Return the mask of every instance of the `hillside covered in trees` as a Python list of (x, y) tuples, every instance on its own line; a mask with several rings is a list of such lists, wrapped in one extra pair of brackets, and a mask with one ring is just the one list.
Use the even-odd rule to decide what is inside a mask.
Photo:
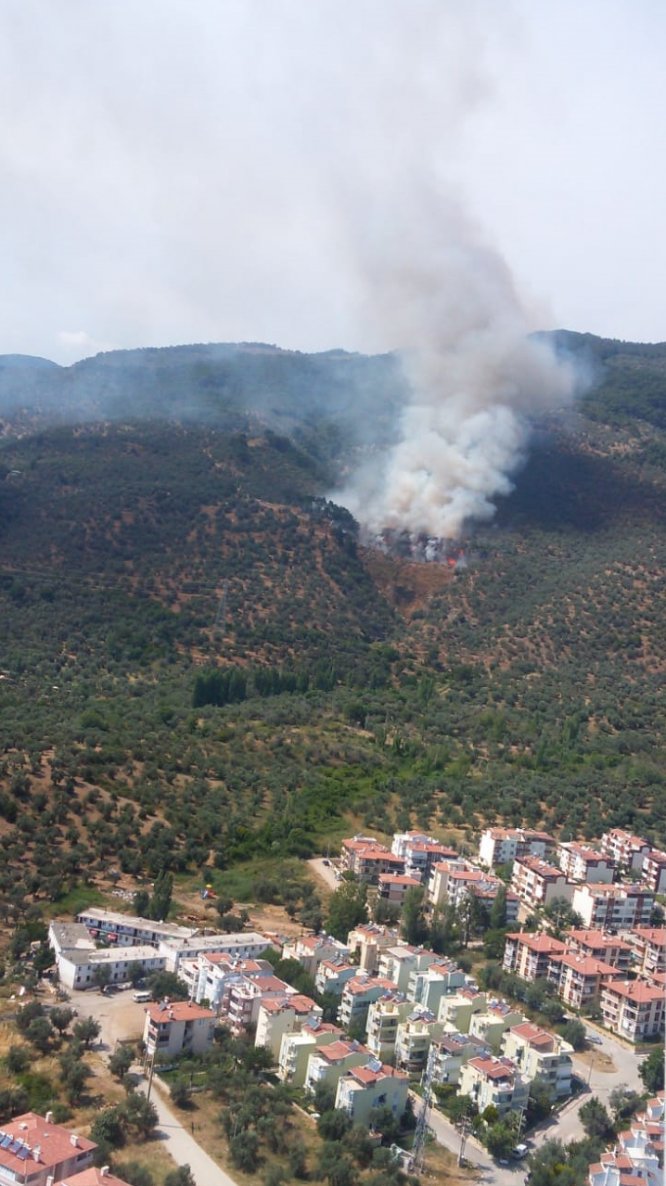
[(595, 381), (577, 409), (535, 424), (531, 455), (492, 523), (468, 529), (464, 565), (418, 564), (364, 547), (351, 516), (328, 499), (336, 479), (377, 440), (391, 440), (405, 391), (395, 358), (295, 355), (269, 347), (188, 347), (102, 355), (66, 369), (32, 359), (0, 358), (0, 843), (3, 853), (0, 888), (6, 911), (22, 893), (56, 900), (85, 873), (120, 867), (133, 874), (224, 867), (257, 854), (284, 858), (322, 851), (351, 826), (383, 831), (413, 823), (460, 836), (493, 819), (547, 825), (569, 836), (593, 836), (605, 825), (628, 825), (666, 844), (666, 803), (661, 696), (665, 665), (664, 558), (666, 499), (666, 346), (641, 346), (561, 333), (557, 346), (582, 355)]

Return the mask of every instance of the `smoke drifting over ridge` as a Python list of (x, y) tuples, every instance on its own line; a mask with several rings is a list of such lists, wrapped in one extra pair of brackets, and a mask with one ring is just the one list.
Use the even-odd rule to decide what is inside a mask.
[(387, 454), (365, 467), (336, 495), (371, 533), (391, 529), (455, 539), (469, 520), (489, 519), (494, 513), (493, 498), (512, 490), (511, 476), (522, 461), (529, 437), (530, 416), (567, 404), (575, 394), (579, 378), (571, 361), (557, 357), (548, 342), (530, 337), (530, 322), (503, 258), (485, 244), (458, 204), (445, 197), (413, 194), (402, 210), (400, 233), (386, 243), (378, 242), (373, 267), (369, 270), (378, 313), (401, 345), (412, 398), (402, 414), (399, 440)]

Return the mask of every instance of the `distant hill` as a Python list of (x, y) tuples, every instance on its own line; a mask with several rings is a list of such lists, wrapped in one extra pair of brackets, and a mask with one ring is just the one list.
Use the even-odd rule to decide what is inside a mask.
[(324, 847), (351, 826), (379, 832), (412, 824), (468, 839), (488, 819), (548, 825), (564, 835), (594, 836), (607, 823), (630, 826), (666, 844), (666, 789), (662, 701), (666, 659), (664, 592), (666, 477), (664, 346), (643, 347), (560, 332), (556, 345), (584, 357), (597, 379), (579, 407), (535, 424), (531, 454), (492, 523), (469, 530), (458, 566), (417, 564), (363, 548), (349, 513), (327, 501), (332, 479), (376, 439), (390, 439), (405, 392), (398, 359), (343, 354), (301, 355), (258, 344), (116, 352), (64, 368), (36, 359), (0, 358), (0, 706), (4, 746), (0, 759), (0, 907), (9, 910), (22, 896), (57, 899), (82, 876), (116, 867), (153, 877), (160, 867), (223, 877), (222, 868), (254, 856), (276, 863)]

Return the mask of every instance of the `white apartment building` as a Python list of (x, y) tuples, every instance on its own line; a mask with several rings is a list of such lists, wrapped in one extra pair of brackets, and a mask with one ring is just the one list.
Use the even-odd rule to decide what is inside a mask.
[(654, 894), (666, 894), (666, 852), (654, 849), (652, 849), (644, 859), (643, 870), (643, 881)]
[(437, 956), (432, 951), (407, 945), (400, 945), (386, 948), (381, 953), (379, 959), (379, 975), (391, 982), (398, 991), (406, 993), (408, 988), (410, 977), (413, 973), (424, 971), (437, 961)]
[(318, 967), (315, 979), (316, 990), (320, 993), (331, 993), (340, 997), (346, 983), (357, 975), (359, 970), (355, 964), (349, 963), (347, 959), (344, 957), (339, 959), (325, 959), (321, 961)]
[(405, 999), (404, 994), (396, 993), (383, 995), (369, 1006), (367, 1021), (366, 1043), (373, 1056), (383, 1061), (392, 1060), (394, 1056), (398, 1027), (401, 1021), (413, 1011), (413, 1003)]
[(306, 1091), (313, 1095), (319, 1086), (337, 1088), (338, 1081), (345, 1072), (353, 1067), (366, 1064), (372, 1056), (367, 1048), (358, 1042), (344, 1039), (340, 1039), (327, 1044), (317, 1046), (308, 1059), (304, 1086)]
[(402, 1116), (407, 1103), (409, 1087), (409, 1079), (407, 1075), (386, 1065), (381, 1064), (378, 1060), (371, 1059), (363, 1066), (354, 1067), (345, 1072), (338, 1082), (336, 1097), (336, 1107), (345, 1112), (354, 1124), (370, 1125), (373, 1110), (388, 1108), (396, 1118)]
[(644, 862), (650, 851), (650, 846), (647, 840), (620, 828), (615, 828), (610, 830), (602, 836), (600, 844), (601, 850), (609, 855), (619, 867), (641, 873)]
[(369, 973), (377, 971), (381, 951), (385, 948), (399, 944), (399, 935), (397, 930), (389, 927), (373, 923), (359, 925), (348, 934), (347, 941), (350, 956), (358, 955), (358, 969)]
[(408, 983), (407, 995), (415, 1004), (423, 1006), (437, 1015), (442, 999), (464, 987), (468, 982), (468, 977), (455, 962), (442, 956), (437, 956), (436, 961), (421, 969), (415, 969), (411, 972)]
[(271, 946), (270, 941), (265, 935), (254, 932), (240, 932), (236, 933), (223, 933), (204, 936), (195, 934), (191, 939), (162, 939), (158, 946), (159, 953), (165, 957), (167, 971), (178, 972), (181, 961), (195, 959), (200, 956), (218, 954), (223, 954), (236, 959), (258, 958)]
[(509, 1059), (492, 1057), (490, 1058), (473, 1058), (461, 1068), (459, 1094), (469, 1096), (481, 1112), (491, 1105), (495, 1107), (501, 1118), (512, 1111), (520, 1111), (526, 1108), (529, 1094), (529, 1083)]
[(538, 1078), (547, 1086), (553, 1101), (560, 1100), (571, 1095), (572, 1061), (573, 1047), (557, 1035), (551, 1033), (529, 1022), (510, 1028), (504, 1036), (502, 1044), (503, 1054), (515, 1064), (526, 1079), (531, 1082)]
[(190, 939), (198, 933), (195, 929), (183, 927), (173, 923), (155, 921), (127, 915), (122, 913), (103, 910), (96, 907), (91, 907), (77, 914), (77, 921), (86, 926), (95, 940), (120, 945), (151, 945), (157, 947), (162, 940), (174, 940), (178, 941)]
[(300, 1031), (307, 1021), (315, 1022), (321, 1020), (322, 1010), (310, 997), (296, 993), (286, 996), (263, 999), (258, 1008), (255, 1041), (255, 1046), (269, 1048), (277, 1060), (279, 1056), (283, 1037), (288, 1033)]
[(579, 915), (585, 928), (590, 929), (601, 929), (613, 931), (632, 930), (638, 926), (649, 926), (650, 920), (654, 906), (654, 894), (644, 886), (629, 883), (625, 884), (618, 883), (611, 885), (584, 885), (575, 887), (571, 901), (573, 910)]
[(442, 1036), (444, 1026), (429, 1010), (417, 1009), (401, 1021), (398, 1027), (395, 1048), (395, 1065), (412, 1076), (421, 1074), (426, 1066), (431, 1043)]
[(647, 985), (641, 981), (624, 981), (617, 979), (606, 983), (602, 988), (600, 1002), (603, 1022), (605, 1026), (631, 1042), (644, 1041), (651, 1038), (663, 1037), (666, 1002), (663, 987)]
[(348, 947), (340, 941), (324, 933), (300, 936), (285, 943), (282, 953), (284, 959), (296, 959), (310, 976), (315, 977), (318, 967), (323, 960), (337, 960), (346, 961), (349, 954)]
[(166, 1057), (184, 1054), (199, 1055), (212, 1047), (216, 1020), (215, 1015), (211, 1010), (189, 1002), (175, 1001), (151, 1004), (147, 1007), (143, 1035), (143, 1040), (148, 1056), (161, 1055)]
[(514, 861), (511, 887), (525, 906), (531, 911), (541, 909), (551, 905), (554, 900), (561, 899), (571, 902), (574, 889), (573, 884), (567, 880), (561, 869), (537, 857), (525, 856)]
[(478, 858), (480, 863), (489, 868), (511, 862), (518, 857), (529, 855), (545, 858), (555, 846), (555, 839), (547, 833), (531, 829), (496, 827), (490, 827), (483, 832), (480, 839)]
[(278, 1062), (278, 1076), (282, 1081), (290, 1083), (297, 1087), (304, 1086), (309, 1056), (318, 1048), (344, 1038), (344, 1033), (339, 1027), (331, 1023), (314, 1021), (305, 1023), (301, 1030), (285, 1033), (281, 1043)]
[(366, 975), (361, 974), (347, 982), (343, 990), (340, 1004), (337, 1015), (338, 1022), (348, 1031), (352, 1027), (366, 1026), (367, 1016), (370, 1005), (386, 993), (394, 993), (396, 988), (395, 983), (384, 977), (371, 978)]
[(583, 844), (576, 842), (565, 842), (557, 845), (557, 858), (560, 866), (566, 877), (573, 882), (603, 883), (612, 884), (617, 866), (611, 857)]

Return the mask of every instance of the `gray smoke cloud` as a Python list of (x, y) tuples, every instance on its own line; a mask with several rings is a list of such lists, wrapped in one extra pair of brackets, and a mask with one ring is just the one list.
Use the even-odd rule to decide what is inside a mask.
[(408, 195), (402, 194), (393, 211), (394, 234), (371, 242), (366, 274), (376, 315), (401, 347), (412, 398), (402, 413), (399, 440), (382, 459), (360, 470), (337, 496), (371, 533), (387, 528), (455, 539), (470, 520), (489, 519), (495, 512), (494, 497), (511, 491), (511, 476), (522, 461), (528, 441), (531, 416), (568, 404), (575, 394), (580, 380), (571, 360), (557, 357), (548, 343), (530, 336), (531, 318), (515, 289), (510, 270), (498, 252), (489, 247), (458, 203), (442, 192), (419, 191), (419, 180), (412, 175)]

